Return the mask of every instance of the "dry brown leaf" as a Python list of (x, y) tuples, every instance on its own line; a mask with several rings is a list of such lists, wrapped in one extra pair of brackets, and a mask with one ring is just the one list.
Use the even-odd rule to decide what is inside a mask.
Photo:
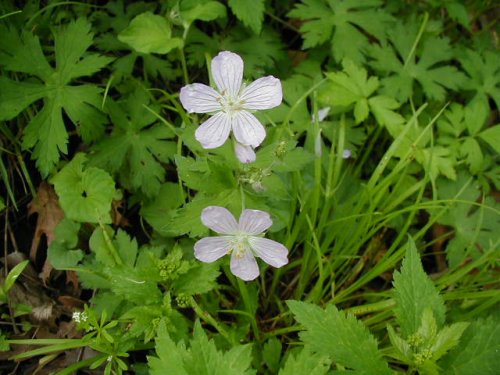
[[(64, 218), (64, 214), (58, 202), (58, 197), (53, 188), (53, 187), (46, 182), (42, 182), (38, 187), (37, 196), (28, 206), (28, 214), (38, 213), (38, 215), (35, 232), (33, 237), (32, 244), (30, 251), (30, 259), (34, 262), (36, 262), (37, 253), (42, 236), (45, 235), (47, 240), (47, 245), (51, 244), (55, 237), (55, 229), (60, 222)], [(44, 282), (47, 281), (53, 268), (47, 260), (45, 260), (41, 277)]]

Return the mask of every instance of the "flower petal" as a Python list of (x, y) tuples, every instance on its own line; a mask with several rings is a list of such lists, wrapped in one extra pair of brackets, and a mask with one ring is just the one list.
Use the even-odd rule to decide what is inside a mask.
[(258, 237), (249, 237), (249, 243), (253, 250), (255, 254), (259, 257), (264, 261), (274, 267), (278, 268), (283, 266), (288, 263), (288, 249), (283, 245), (275, 241), (269, 239)]
[(238, 225), (233, 215), (226, 208), (218, 206), (209, 206), (202, 210), (201, 216), (201, 220), (204, 225), (216, 232), (222, 234), (231, 234), (235, 233), (238, 229)]
[(221, 236), (219, 237), (209, 237), (203, 238), (195, 243), (194, 248), (195, 258), (203, 262), (210, 263), (215, 261), (225, 255), (231, 250), (232, 244), (230, 240), (233, 237), (227, 236)]
[(221, 106), (218, 100), (221, 96), (219, 93), (212, 88), (206, 85), (198, 83), (194, 83), (181, 88), (180, 95), (180, 100), (184, 108), (190, 113), (207, 113), (221, 110)]
[(244, 63), (240, 56), (234, 53), (227, 51), (223, 51), (213, 58), (211, 63), (211, 67), (213, 78), (221, 94), (229, 93), (234, 99), (239, 92), (242, 83)]
[(245, 281), (253, 280), (259, 276), (259, 269), (256, 261), (250, 249), (246, 251), (242, 252), (238, 252), (234, 251), (231, 256), (230, 265), (231, 272), (236, 276)]
[(255, 161), (256, 159), (256, 155), (252, 147), (250, 146), (243, 145), (237, 142), (235, 144), (235, 152), (237, 157), (240, 162), (245, 163), (251, 163)]
[(197, 128), (195, 133), (195, 137), (201, 144), (203, 148), (208, 149), (216, 148), (222, 145), (228, 139), (231, 128), (231, 119), (226, 113), (222, 112), (218, 112), (203, 123)]
[(272, 76), (266, 76), (258, 79), (243, 89), (240, 98), (243, 102), (244, 109), (251, 110), (260, 110), (273, 108), (281, 104), (282, 100), (282, 89), (280, 80)]
[(242, 213), (240, 217), (238, 226), (239, 230), (248, 234), (255, 235), (260, 234), (266, 230), (272, 225), (272, 221), (268, 212), (257, 210), (245, 209)]
[(254, 148), (260, 145), (266, 136), (266, 132), (263, 126), (255, 116), (250, 113), (243, 110), (236, 113), (233, 118), (232, 126), (235, 138), (241, 144), (254, 147)]

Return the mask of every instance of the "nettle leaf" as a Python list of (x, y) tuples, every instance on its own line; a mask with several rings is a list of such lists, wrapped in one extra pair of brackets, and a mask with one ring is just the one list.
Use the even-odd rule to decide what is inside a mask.
[(250, 368), (252, 358), (251, 351), (251, 345), (237, 345), (233, 347), (228, 351), (222, 352), (217, 349), (213, 340), (209, 340), (203, 330), (198, 320), (195, 322), (193, 337), (189, 342), (189, 350), (182, 341), (177, 344), (170, 338), (165, 323), (161, 323), (158, 330), (158, 335), (155, 341), (155, 349), (158, 357), (148, 356), (148, 363), (151, 375), (175, 374), (182, 375), (198, 374), (212, 375), (234, 375), (238, 374), (245, 375), (255, 374), (255, 371)]
[(279, 372), (279, 375), (294, 375), (298, 374), (321, 375), (327, 374), (330, 369), (330, 364), (331, 362), (327, 356), (313, 353), (305, 347), (298, 354), (294, 355), (292, 351), (288, 357), (283, 367)]
[(55, 176), (51, 180), (59, 197), (59, 202), (67, 218), (78, 222), (99, 223), (111, 223), (111, 218), (110, 213), (112, 200), (117, 196), (114, 181), (108, 173), (101, 169), (93, 167), (84, 168), (87, 158), (85, 154), (79, 153)]
[(176, 135), (165, 124), (157, 122), (157, 118), (153, 112), (157, 112), (159, 108), (155, 105), (150, 105), (148, 94), (143, 90), (137, 89), (119, 103), (108, 99), (107, 109), (114, 125), (112, 133), (94, 146), (94, 153), (91, 159), (91, 164), (104, 168), (113, 174), (118, 173), (122, 184), (129, 189), (135, 191), (139, 190), (149, 197), (157, 195), (161, 185), (165, 178), (165, 169), (162, 164), (172, 160), (176, 150), (176, 143), (169, 140)]
[(364, 55), (369, 44), (369, 36), (374, 37), (381, 41), (385, 41), (385, 30), (392, 21), (392, 16), (377, 8), (382, 5), (382, 1), (376, 0), (302, 0), (301, 4), (297, 5), (288, 15), (305, 21), (299, 30), (303, 33), (304, 43), (302, 48), (310, 48), (331, 41), (332, 55), (336, 61), (341, 61), (346, 57), (357, 63), (363, 63), (365, 59)]
[(259, 34), (261, 30), (264, 17), (265, 5), (263, 0), (256, 0), (252, 1), (242, 0), (228, 0), (228, 4), (232, 11), (238, 19), (242, 21), (244, 25), (250, 28), (255, 34)]
[(468, 76), (463, 85), (463, 89), (475, 92), (474, 99), (480, 101), (485, 108), (489, 108), (488, 97), (492, 98), (499, 109), (500, 107), (500, 66), (498, 63), (500, 56), (500, 52), (491, 50), (483, 52), (482, 54), (472, 50), (466, 50), (458, 52), (458, 59)]
[(70, 87), (69, 83), (77, 78), (93, 75), (111, 62), (111, 58), (85, 52), (92, 45), (93, 35), (90, 31), (90, 24), (81, 18), (63, 27), (58, 28), (54, 33), (55, 43), (55, 70), (47, 61), (43, 53), (37, 36), (27, 31), (21, 36), (16, 36), (8, 45), (2, 44), (0, 48), (4, 49), (1, 63), (6, 70), (25, 73), (36, 77), (44, 83), (15, 81), (5, 77), (0, 77), (0, 84), (3, 88), (0, 92), (0, 120), (8, 120), (13, 118), (31, 104), (43, 98), (44, 106), (33, 118), (25, 129), (22, 146), (27, 149), (33, 149), (32, 157), (36, 160), (37, 167), (45, 178), (60, 159), (60, 153), (67, 154), (68, 133), (63, 118), (63, 110), (76, 126), (84, 142), (89, 143), (97, 139), (103, 134), (106, 117), (99, 110), (102, 100), (101, 94), (102, 89), (94, 85), (88, 84)]
[(476, 374), (493, 375), (497, 374), (500, 367), (500, 358), (498, 355), (500, 348), (500, 325), (498, 321), (492, 318), (475, 320), (466, 330), (460, 340), (460, 344), (439, 362), (443, 374), (447, 374), (476, 375)]
[(393, 110), (400, 107), (398, 102), (392, 98), (381, 95), (372, 95), (376, 92), (380, 85), (377, 77), (368, 77), (366, 70), (349, 60), (343, 60), (343, 71), (334, 73), (326, 73), (327, 78), (329, 78), (329, 84), (324, 85), (319, 93), (318, 98), (322, 104), (336, 106), (353, 108), (356, 125), (366, 120), (370, 112), (374, 115), (378, 123), (385, 126), (392, 127), (400, 125), (404, 122), (404, 118)]
[(498, 246), (498, 237), (497, 233), (500, 222), (500, 216), (497, 212), (500, 206), (493, 198), (489, 197), (480, 200), (481, 206), (478, 207), (473, 204), (481, 198), (482, 193), (477, 187), (470, 183), (470, 176), (464, 172), (460, 172), (456, 181), (438, 180), (438, 198), (447, 200), (456, 199), (462, 201), (451, 204), (445, 214), (439, 216), (437, 221), (441, 224), (450, 226), (454, 228), (454, 236), (448, 243), (446, 249), (446, 254), (449, 266), (453, 268), (457, 267), (469, 257), (475, 260), (481, 257), (484, 251)]
[(402, 264), (401, 271), (395, 271), (394, 276), (394, 298), (396, 302), (395, 314), (397, 321), (400, 326), (403, 337), (407, 337), (412, 334), (416, 333), (421, 324), (423, 313), (426, 308), (431, 309), (439, 328), (443, 325), (445, 318), (445, 308), (443, 300), (433, 283), (424, 271), (413, 239), (409, 238), (406, 248), (406, 254)]
[(378, 348), (377, 341), (364, 325), (353, 316), (340, 311), (332, 304), (324, 310), (314, 304), (289, 300), (287, 304), (298, 322), (304, 326), (305, 330), (300, 333), (300, 338), (310, 350), (324, 356), (329, 356), (334, 362), (354, 370), (360, 374), (391, 374), (389, 368)]
[(149, 12), (145, 12), (135, 17), (130, 23), (128, 27), (120, 32), (117, 39), (127, 44), (133, 48), (136, 52), (147, 54), (152, 53), (165, 54), (176, 48), (182, 47), (183, 43), (182, 38), (171, 38), (171, 28), (169, 23), (166, 18)]
[(415, 21), (407, 23), (398, 22), (390, 32), (389, 43), (373, 44), (370, 48), (370, 55), (374, 60), (369, 63), (377, 70), (386, 75), (382, 80), (382, 92), (391, 97), (396, 98), (399, 102), (404, 102), (414, 95), (415, 83), (418, 82), (426, 96), (430, 99), (441, 101), (445, 99), (446, 89), (456, 89), (462, 86), (465, 81), (466, 76), (448, 63), (454, 56), (448, 39), (424, 35), (421, 42), (416, 50), (411, 49), (418, 35), (419, 26)]

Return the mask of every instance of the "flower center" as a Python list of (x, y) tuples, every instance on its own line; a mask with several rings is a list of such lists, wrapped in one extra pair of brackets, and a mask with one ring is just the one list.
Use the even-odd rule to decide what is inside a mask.
[(233, 115), (239, 111), (243, 110), (243, 105), (244, 103), (238, 96), (234, 97), (231, 95), (227, 93), (223, 92), (221, 96), (217, 99), (222, 107), (222, 111), (232, 116)]
[(248, 240), (248, 235), (244, 233), (239, 233), (241, 234), (236, 234), (233, 241), (232, 242), (232, 250), (238, 258), (242, 258), (246, 252), (249, 247)]

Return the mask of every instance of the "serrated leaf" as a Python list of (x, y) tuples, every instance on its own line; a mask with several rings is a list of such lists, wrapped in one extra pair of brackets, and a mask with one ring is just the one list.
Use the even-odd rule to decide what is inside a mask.
[(205, 375), (246, 375), (255, 374), (255, 371), (250, 369), (251, 355), (251, 345), (239, 345), (235, 346), (228, 351), (222, 352), (217, 349), (213, 341), (208, 339), (198, 320), (194, 327), (193, 338), (189, 341), (190, 347), (188, 350), (183, 342), (175, 344), (168, 334), (166, 327), (164, 323), (160, 324), (158, 331), (158, 335), (155, 341), (155, 349), (158, 357), (147, 356), (151, 375), (157, 375), (171, 374), (186, 375), (194, 374)]
[(304, 326), (305, 330), (300, 333), (300, 337), (311, 350), (321, 355), (329, 356), (333, 361), (356, 371), (360, 374), (391, 374), (387, 364), (383, 359), (376, 340), (369, 332), (366, 327), (353, 316), (340, 311), (331, 305), (324, 310), (317, 306), (308, 303), (296, 301), (287, 301), (287, 304), (294, 315), (296, 320)]
[(56, 175), (51, 180), (59, 197), (59, 202), (67, 217), (72, 220), (79, 222), (98, 223), (111, 223), (111, 218), (110, 213), (112, 201), (116, 194), (114, 181), (105, 171), (94, 167), (84, 168), (87, 159), (85, 154), (79, 153)]
[(282, 349), (282, 345), (280, 341), (275, 337), (270, 337), (262, 347), (262, 356), (267, 366), (271, 372), (276, 373), (278, 372), (281, 357)]
[(118, 39), (132, 47), (136, 52), (147, 54), (152, 53), (165, 54), (171, 51), (172, 49), (181, 47), (184, 44), (180, 38), (172, 38), (170, 25), (166, 18), (149, 12), (145, 12), (137, 16), (132, 20), (127, 28), (120, 32)]
[(291, 353), (288, 357), (283, 368), (279, 370), (279, 375), (294, 375), (298, 374), (319, 375), (327, 374), (330, 368), (330, 362), (328, 356), (311, 353), (311, 351), (304, 347), (298, 354)]
[(259, 34), (261, 30), (264, 17), (265, 5), (263, 0), (255, 0), (250, 2), (246, 0), (228, 0), (228, 4), (232, 11), (238, 19), (242, 21), (244, 25), (250, 28), (254, 33)]
[(439, 364), (443, 370), (443, 374), (450, 375), (454, 374), (467, 375), (474, 375), (478, 374), (485, 375), (493, 375), (497, 374), (500, 367), (500, 358), (497, 353), (500, 349), (500, 326), (499, 322), (491, 318), (486, 319), (480, 319), (472, 323), (465, 331), (460, 340), (460, 344), (440, 361)]
[(181, 16), (186, 23), (190, 24), (196, 20), (206, 21), (204, 22), (212, 21), (218, 18), (226, 17), (226, 7), (222, 4), (216, 1), (210, 1), (202, 3), (198, 1), (183, 1), (181, 4)]
[(380, 41), (385, 40), (385, 30), (393, 20), (389, 14), (377, 9), (383, 3), (378, 0), (351, 0), (347, 1), (339, 0), (303, 0), (289, 13), (289, 17), (295, 17), (305, 20), (300, 30), (304, 38), (303, 48), (308, 48), (316, 46), (331, 40), (332, 55), (336, 61), (341, 61), (346, 57), (357, 63), (362, 63), (365, 59), (364, 54), (369, 42), (367, 35), (373, 36)]
[(424, 271), (414, 242), (410, 237), (406, 246), (406, 253), (402, 265), (401, 270), (394, 273), (394, 298), (396, 302), (395, 315), (404, 338), (412, 334), (416, 333), (421, 325), (422, 317), (426, 308), (431, 310), (439, 328), (443, 325), (445, 317), (445, 308), (443, 300), (433, 283)]

